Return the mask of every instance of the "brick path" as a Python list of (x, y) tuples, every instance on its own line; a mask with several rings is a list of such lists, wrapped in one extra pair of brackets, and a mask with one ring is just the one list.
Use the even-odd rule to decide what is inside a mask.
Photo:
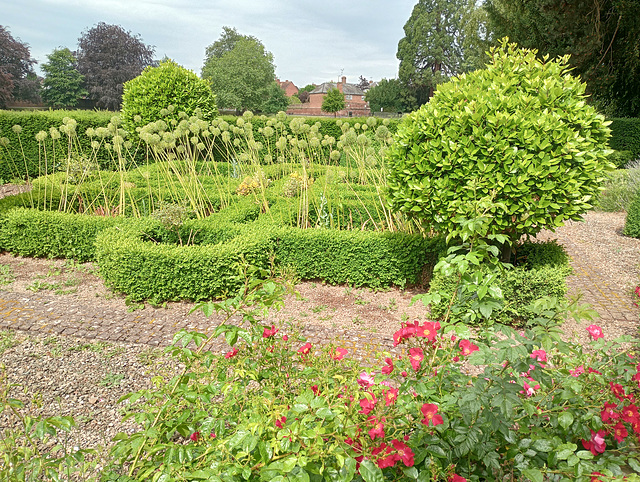
[[(140, 343), (155, 346), (164, 346), (170, 343), (174, 334), (182, 328), (206, 332), (217, 324), (214, 314), (209, 320), (199, 311), (189, 314), (187, 310), (146, 310), (129, 312), (125, 310), (101, 309), (99, 301), (94, 305), (59, 306), (59, 297), (42, 293), (36, 293), (27, 297), (23, 294), (0, 292), (0, 329), (12, 329), (24, 331), (110, 341)], [(600, 314), (601, 318), (622, 324), (625, 331), (638, 330), (638, 310), (617, 286), (610, 286), (598, 268), (583, 261), (586, 257), (582, 248), (559, 231), (554, 235), (570, 254), (575, 274), (567, 278), (571, 293), (583, 292), (583, 302), (589, 303)], [(392, 351), (392, 340), (379, 334), (333, 329), (311, 325), (304, 328), (302, 333), (312, 344), (332, 342), (348, 349), (351, 355), (362, 360), (381, 349)], [(218, 343), (213, 349), (228, 350), (224, 343)]]

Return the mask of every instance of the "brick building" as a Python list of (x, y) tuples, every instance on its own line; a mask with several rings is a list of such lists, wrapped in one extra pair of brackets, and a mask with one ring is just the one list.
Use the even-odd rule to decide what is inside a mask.
[(276, 81), (283, 90), (284, 90), (287, 97), (291, 97), (296, 94), (297, 94), (299, 90), (295, 84), (289, 80), (281, 81), (277, 78)]
[(343, 76), (341, 82), (326, 82), (321, 84), (309, 93), (309, 102), (290, 105), (287, 110), (287, 114), (294, 115), (331, 116), (335, 115), (321, 111), (322, 103), (325, 96), (330, 90), (337, 88), (344, 96), (346, 105), (345, 109), (337, 113), (337, 117), (357, 117), (370, 115), (370, 109), (368, 104), (365, 100), (365, 93), (356, 85), (345, 82), (347, 77)]

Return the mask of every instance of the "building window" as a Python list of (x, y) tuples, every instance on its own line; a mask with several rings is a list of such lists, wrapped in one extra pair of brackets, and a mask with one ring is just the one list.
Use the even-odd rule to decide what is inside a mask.
[(345, 96), (346, 100), (352, 100), (352, 95), (347, 95)]
[(365, 101), (363, 100), (365, 100), (365, 96), (361, 96), (361, 100)]

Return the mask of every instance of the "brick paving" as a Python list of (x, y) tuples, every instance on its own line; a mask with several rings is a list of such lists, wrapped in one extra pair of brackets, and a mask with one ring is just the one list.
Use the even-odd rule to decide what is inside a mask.
[[(120, 342), (140, 343), (155, 346), (166, 346), (170, 343), (174, 334), (182, 328), (207, 333), (220, 322), (214, 316), (208, 319), (199, 311), (189, 314), (187, 310), (138, 310), (133, 312), (102, 308), (98, 299), (94, 305), (80, 304), (76, 305), (60, 304), (57, 296), (40, 292), (28, 296), (10, 292), (0, 292), (0, 329), (11, 329), (29, 332)], [(566, 236), (556, 232), (559, 243), (564, 245), (571, 258), (574, 274), (568, 278), (570, 293), (583, 293), (583, 302), (588, 303), (605, 319), (633, 327), (638, 325), (638, 309), (618, 286), (611, 286), (597, 267), (588, 263), (583, 248)], [(364, 331), (350, 331), (311, 325), (303, 328), (301, 334), (314, 344), (331, 343), (347, 348), (353, 357), (364, 360), (380, 350), (393, 351), (390, 337)], [(229, 349), (221, 340), (211, 347), (216, 351)]]

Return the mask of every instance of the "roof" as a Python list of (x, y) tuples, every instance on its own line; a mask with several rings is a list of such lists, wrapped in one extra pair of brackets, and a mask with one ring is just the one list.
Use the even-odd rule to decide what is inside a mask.
[[(310, 94), (319, 94), (317, 93), (325, 94), (329, 92), (329, 90), (336, 89), (338, 88), (336, 83), (332, 82), (326, 82), (321, 84), (312, 91), (311, 90)], [(343, 86), (343, 94), (348, 95), (366, 95), (357, 85), (353, 84), (345, 83)]]

